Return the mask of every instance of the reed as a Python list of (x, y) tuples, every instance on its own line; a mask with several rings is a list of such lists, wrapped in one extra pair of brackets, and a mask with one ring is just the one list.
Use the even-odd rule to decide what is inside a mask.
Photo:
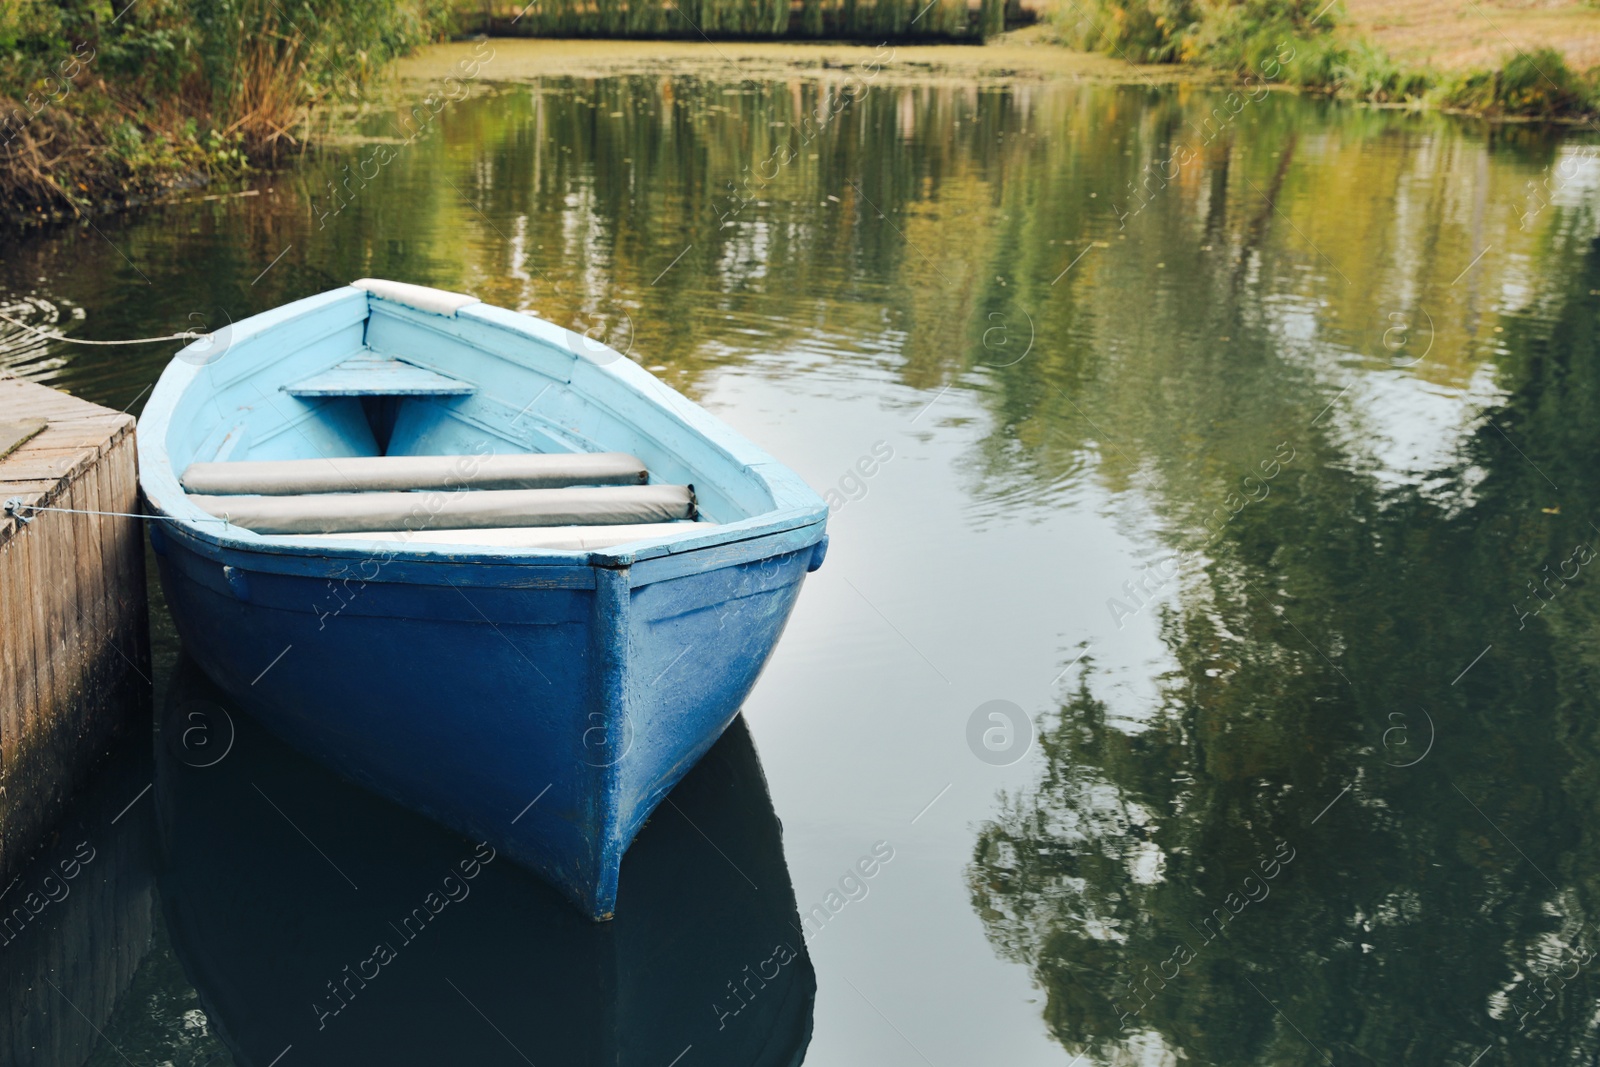
[(327, 98), (358, 99), (386, 61), (429, 39), (445, 36), (456, 15), (446, 0), (5, 0), (0, 3), (0, 193), (10, 219), (82, 214), (86, 208), (137, 197), (188, 174), (234, 175), (305, 143), (307, 115)]
[(359, 98), (374, 73), (388, 60), (445, 31), (454, 15), (440, 0), (180, 0), (172, 1), (187, 8), (200, 29), (198, 53), (204, 75), (194, 108), (206, 107), (225, 135), (238, 135), (252, 155), (271, 155), (302, 140), (296, 133), (312, 107), (330, 97)]
[(232, 120), (222, 131), (223, 136), (236, 134), (255, 151), (273, 151), (280, 143), (294, 141), (292, 132), (303, 120), (310, 102), (303, 84), (304, 60), (300, 54), (305, 42), (301, 34), (266, 33), (254, 37), (242, 50), (239, 73), (230, 86), (225, 113)]
[(1019, 4), (1005, 0), (538, 0), (530, 6), (486, 0), (461, 0), (455, 11), (460, 26), (496, 35), (716, 39), (823, 39), (889, 41), (980, 41), (1025, 19)]

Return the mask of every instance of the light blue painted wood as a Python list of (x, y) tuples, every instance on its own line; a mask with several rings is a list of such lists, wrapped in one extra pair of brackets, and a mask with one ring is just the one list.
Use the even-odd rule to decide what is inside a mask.
[[(794, 473), (626, 358), (573, 343), (567, 331), (532, 317), (474, 303), (445, 316), (346, 287), (236, 323), (231, 346), (207, 363), (192, 345), (166, 368), (138, 428), (142, 485), (149, 510), (169, 521), (153, 524), (152, 540), (174, 618), (189, 650), (212, 679), (287, 739), (369, 787), (494, 846), (548, 878), (593, 919), (611, 914), (622, 854), (649, 813), (733, 719), (779, 637), (806, 573), (821, 562), (827, 507)], [(176, 474), (196, 459), (278, 459), (376, 455), (385, 436), (390, 455), (463, 455), (541, 451), (626, 451), (646, 461), (652, 481), (694, 485), (706, 516), (720, 524), (602, 550), (573, 551), (264, 536), (216, 521), (184, 495)], [(378, 365), (396, 392), (292, 396), (284, 388), (311, 380), (342, 381), (388, 358), (414, 370)], [(469, 395), (409, 395), (402, 386), (431, 374), (474, 387)]]
[(477, 391), (474, 385), (391, 357), (372, 354), (364, 354), (347, 359), (324, 371), (284, 387), (284, 391), (293, 397), (469, 395)]
[[(475, 304), (448, 318), (384, 302), (375, 303), (368, 326), (366, 344), (374, 351), (397, 356), (422, 366), (450, 368), (452, 374), (471, 378), (508, 364), (520, 370), (536, 372), (539, 377), (568, 382), (574, 356), (561, 340), (565, 331), (534, 317)], [(502, 384), (511, 389), (524, 376), (513, 374), (502, 377)]]

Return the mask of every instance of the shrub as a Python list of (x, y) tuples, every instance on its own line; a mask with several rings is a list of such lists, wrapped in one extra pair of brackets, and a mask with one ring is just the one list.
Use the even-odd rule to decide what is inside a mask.
[(1600, 108), (1600, 67), (1578, 76), (1553, 47), (1513, 55), (1497, 70), (1467, 72), (1446, 77), (1428, 69), (1406, 66), (1366, 39), (1347, 39), (1332, 32), (1343, 17), (1336, 0), (1065, 0), (1057, 21), (1068, 45), (1120, 55), (1135, 62), (1189, 61), (1241, 75), (1254, 76), (1301, 88), (1341, 93), (1378, 103), (1424, 99), (1436, 104), (1492, 116), (1556, 118), (1592, 115)]
[(1350, 47), (1337, 71), (1337, 77), (1343, 89), (1360, 99), (1378, 102), (1391, 102), (1422, 97), (1431, 87), (1435, 79), (1432, 73), (1424, 69), (1405, 67), (1386, 52), (1367, 41), (1360, 40)]
[(1178, 61), (1185, 38), (1194, 30), (1199, 12), (1191, 0), (1070, 0), (1059, 11), (1057, 22), (1060, 32), (1070, 45), (1084, 50), (1105, 52), (1134, 62), (1153, 63)]
[(1276, 80), (1306, 88), (1330, 89), (1338, 85), (1340, 68), (1346, 60), (1345, 49), (1331, 36), (1340, 15), (1336, 6), (1311, 0), (1243, 0), (1211, 4), (1187, 47), (1187, 57), (1218, 68), (1244, 74), (1270, 69), (1274, 58), (1283, 70)]
[(1593, 111), (1596, 103), (1596, 92), (1592, 85), (1573, 72), (1559, 52), (1551, 48), (1542, 48), (1530, 53), (1516, 53), (1497, 70), (1468, 72), (1450, 79), (1440, 86), (1436, 98), (1442, 105), (1492, 115), (1550, 118), (1578, 116)]

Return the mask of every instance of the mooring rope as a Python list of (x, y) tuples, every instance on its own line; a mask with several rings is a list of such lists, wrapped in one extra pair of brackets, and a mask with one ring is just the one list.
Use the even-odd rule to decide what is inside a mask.
[[(41, 511), (117, 517), (126, 517), (146, 520), (183, 521), (174, 516), (116, 512), (85, 509), (72, 509), (29, 504), (17, 497), (13, 497), (4, 502), (3, 513), (16, 517), (22, 524), (30, 521), (27, 517), (20, 515), (18, 510), (24, 508), (37, 512)], [(212, 521), (227, 524), (229, 520), (217, 517), (191, 519), (187, 521)]]
[(165, 336), (122, 340), (95, 340), (74, 338), (57, 333), (52, 333), (6, 315), (0, 313), (0, 320), (29, 331), (47, 339), (82, 345), (94, 345), (107, 346), (145, 344), (176, 340), (194, 340), (211, 336), (207, 333), (187, 331)]

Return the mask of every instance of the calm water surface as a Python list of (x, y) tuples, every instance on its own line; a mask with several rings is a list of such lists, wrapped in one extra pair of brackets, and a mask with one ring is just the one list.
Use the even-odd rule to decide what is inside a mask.
[[(699, 780), (703, 836), (660, 815), (622, 881), (662, 885), (663, 915), (611, 937), (571, 928), (514, 869), (490, 866), (477, 901), (462, 901), (317, 1036), (322, 985), (472, 846), (378, 805), (238, 723), (235, 752), (206, 769), (158, 745), (155, 789), (118, 815), (152, 774), (136, 751), (114, 765), (57, 847), (96, 842), (78, 895), (1, 953), (21, 1063), (227, 1064), (352, 1062), (339, 1041), (391, 1042), (377, 1062), (712, 1064), (742, 1062), (725, 984), (766, 959), (737, 938), (804, 940), (791, 988), (817, 990), (806, 1064), (1556, 1064), (1600, 1058), (1600, 697), (1600, 593), (1590, 587), (1600, 540), (1599, 170), (1582, 140), (1282, 97), (1232, 104), (1216, 93), (1052, 82), (980, 88), (874, 84), (821, 74), (772, 83), (633, 76), (500, 85), (446, 107), (407, 145), (403, 110), (366, 115), (350, 144), (232, 199), (192, 200), (6, 247), (0, 310), (92, 339), (221, 324), (369, 274), (467, 291), (601, 337), (708, 407), (830, 494), (832, 546), (745, 712), (771, 805), (740, 733)], [(13, 372), (136, 411), (172, 349), (78, 349), (9, 332), (0, 359)], [(194, 698), (164, 629), (163, 708)], [(285, 957), (309, 959), (304, 987), (267, 981)], [(777, 1034), (780, 1014), (757, 995), (744, 1018)], [(328, 867), (367, 871), (356, 895)]]

